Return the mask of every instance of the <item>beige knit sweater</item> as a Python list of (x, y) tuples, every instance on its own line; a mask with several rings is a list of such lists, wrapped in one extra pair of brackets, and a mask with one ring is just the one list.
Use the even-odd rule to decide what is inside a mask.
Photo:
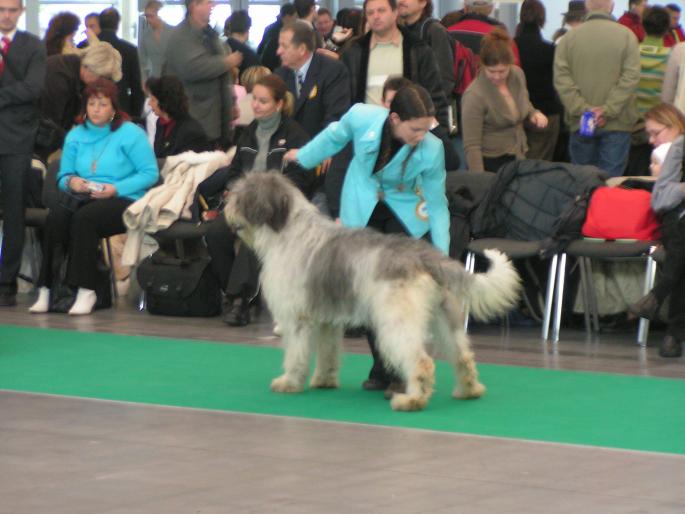
[(512, 112), (505, 99), (494, 84), (481, 72), (465, 92), (462, 99), (463, 142), (469, 170), (484, 171), (483, 157), (496, 157), (508, 154), (513, 155), (520, 159), (524, 158), (527, 150), (526, 138), (523, 123), (535, 110), (530, 101), (523, 72), (519, 67), (513, 65), (506, 83), (516, 105), (516, 113)]

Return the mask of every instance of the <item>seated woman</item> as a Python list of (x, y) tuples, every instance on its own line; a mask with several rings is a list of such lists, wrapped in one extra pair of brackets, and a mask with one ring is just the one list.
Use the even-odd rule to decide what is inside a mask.
[(155, 157), (142, 129), (128, 121), (128, 116), (118, 108), (118, 92), (115, 84), (105, 79), (98, 79), (86, 87), (83, 95), (84, 105), (76, 127), (71, 130), (66, 137), (57, 180), (62, 196), (58, 205), (50, 209), (43, 238), (43, 258), (38, 283), (39, 290), (38, 299), (29, 310), (33, 313), (48, 312), (51, 287), (57, 284), (63, 255), (69, 256), (64, 284), (78, 288), (75, 302), (69, 311), (71, 315), (90, 314), (97, 300), (95, 290), (97, 278), (98, 245), (102, 238), (126, 232), (121, 215), (132, 202), (140, 197), (159, 179)]
[(650, 143), (656, 147), (671, 143), (665, 159), (660, 168), (653, 166), (651, 171), (658, 176), (652, 192), (651, 204), (653, 209), (661, 218), (662, 241), (666, 252), (666, 259), (662, 267), (662, 272), (653, 290), (629, 308), (629, 317), (655, 319), (664, 300), (670, 296), (667, 334), (659, 348), (659, 355), (663, 357), (680, 357), (685, 336), (685, 256), (685, 185), (683, 171), (685, 155), (685, 116), (676, 108), (669, 104), (661, 104), (648, 111), (645, 115), (645, 127)]
[(206, 134), (200, 123), (190, 116), (188, 101), (183, 85), (176, 76), (163, 76), (159, 78), (152, 77), (147, 80), (146, 88), (149, 92), (149, 100), (151, 109), (158, 117), (155, 134), (154, 145), (154, 151), (157, 158), (161, 159), (188, 151), (202, 152), (211, 150)]
[(516, 159), (524, 159), (527, 149), (524, 121), (528, 121), (540, 130), (547, 126), (548, 121), (544, 114), (534, 108), (529, 99), (525, 78), (522, 70), (514, 64), (515, 60), (511, 40), (504, 29), (496, 29), (483, 37), (480, 55), (480, 73), (462, 96), (462, 116), (464, 149), (469, 170), (497, 172), (501, 166)]
[[(252, 91), (252, 107), (255, 119), (244, 131), (238, 143), (234, 159), (229, 167), (219, 170), (199, 186), (198, 191), (205, 199), (230, 189), (233, 182), (245, 173), (271, 171), (281, 172), (290, 179), (309, 197), (315, 176), (293, 163), (284, 166), (283, 157), (288, 150), (304, 145), (309, 139), (303, 129), (290, 117), (293, 111), (294, 100), (283, 80), (276, 75), (270, 74), (256, 81)], [(225, 294), (224, 313), (223, 320), (231, 326), (244, 326), (250, 322), (250, 301), (257, 294), (258, 276), (258, 266), (254, 254), (244, 245), (240, 245), (236, 254), (235, 247), (237, 238), (229, 229), (222, 215), (210, 223), (205, 237), (214, 272), (219, 277), (221, 286)]]
[[(349, 143), (353, 144), (353, 157), (346, 172), (341, 199), (340, 220), (347, 227), (371, 227), (383, 233), (403, 234), (415, 238), (431, 238), (432, 244), (447, 255), (449, 251), (449, 215), (445, 189), (446, 174), (442, 142), (429, 131), (434, 122), (435, 108), (427, 91), (418, 85), (412, 84), (400, 88), (395, 94), (388, 109), (368, 104), (356, 104), (337, 123), (331, 124), (302, 149), (289, 151), (285, 159), (298, 161), (305, 168), (312, 168), (339, 151)], [(362, 388), (369, 390), (383, 389), (399, 379), (383, 363), (378, 352), (375, 334), (369, 331), (367, 337), (373, 357), (373, 366)]]

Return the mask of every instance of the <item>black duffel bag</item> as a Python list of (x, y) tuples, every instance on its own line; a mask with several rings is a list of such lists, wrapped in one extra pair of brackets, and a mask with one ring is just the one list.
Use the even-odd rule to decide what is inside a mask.
[(221, 311), (221, 294), (218, 280), (212, 271), (209, 257), (204, 257), (185, 260), (167, 256), (158, 251), (145, 259), (138, 265), (137, 278), (140, 285), (145, 294), (147, 311), (151, 314), (174, 316), (187, 316), (206, 317), (219, 315)]

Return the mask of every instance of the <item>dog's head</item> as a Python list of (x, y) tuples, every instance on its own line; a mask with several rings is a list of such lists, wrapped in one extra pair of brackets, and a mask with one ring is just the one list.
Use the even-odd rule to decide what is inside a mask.
[(280, 232), (286, 225), (292, 209), (300, 193), (287, 178), (276, 172), (250, 172), (231, 187), (224, 213), (228, 226), (244, 241), (250, 246), (253, 246), (255, 236), (258, 230), (266, 229), (276, 233)]

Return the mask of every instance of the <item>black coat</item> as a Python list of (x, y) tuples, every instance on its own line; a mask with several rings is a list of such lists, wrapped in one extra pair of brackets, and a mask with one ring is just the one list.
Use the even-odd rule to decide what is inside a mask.
[(257, 53), (260, 58), (262, 64), (273, 71), (281, 65), (280, 57), (277, 56), (278, 42), (279, 35), (283, 24), (279, 16), (276, 22), (266, 27), (261, 41), (257, 49)]
[(109, 43), (121, 54), (122, 62), (122, 79), (118, 82), (120, 107), (131, 116), (135, 118), (140, 117), (142, 110), (145, 98), (142, 88), (141, 76), (141, 72), (137, 48), (132, 44), (119, 38), (114, 31), (108, 30), (102, 30), (98, 37), (101, 41)]
[(209, 151), (211, 148), (207, 137), (201, 125), (191, 117), (190, 116), (177, 120), (169, 135), (165, 137), (165, 127), (161, 124), (160, 120), (157, 121), (154, 144), (154, 149), (155, 155), (158, 159), (162, 159), (188, 151), (199, 152)]
[(66, 134), (73, 126), (75, 119), (82, 107), (82, 100), (81, 96), (83, 85), (80, 79), (80, 71), (81, 61), (77, 55), (66, 55), (62, 54), (50, 56), (46, 62), (46, 71), (45, 84), (41, 98), (41, 115), (53, 121), (63, 129)]
[(312, 138), (332, 122), (339, 120), (350, 107), (350, 95), (349, 74), (344, 65), (336, 60), (316, 53), (314, 53), (299, 98), (296, 93), (295, 74), (290, 68), (280, 67), (275, 71), (285, 82), (289, 90), (296, 99), (293, 117)]
[[(288, 150), (300, 148), (306, 144), (310, 139), (299, 124), (289, 117), (283, 116), (279, 125), (270, 139), (269, 150), (267, 157), (267, 169), (280, 171), (294, 183), (307, 197), (311, 196), (314, 182), (316, 178), (314, 172), (304, 169), (292, 162), (281, 170), (284, 155)], [(258, 144), (256, 132), (259, 121), (255, 120), (245, 128), (238, 142), (235, 155), (230, 165), (220, 169), (200, 184), (197, 191), (206, 199), (211, 199), (219, 195), (226, 189), (230, 189), (232, 183), (246, 173), (251, 171), (258, 152)]]
[[(436, 117), (441, 126), (448, 128), (448, 105), (443, 88), (443, 84), (434, 53), (429, 46), (413, 37), (404, 28), (400, 28), (403, 36), (402, 50), (403, 56), (403, 76), (425, 88), (429, 93), (436, 109)], [(364, 103), (366, 96), (368, 66), (370, 49), (371, 31), (350, 44), (342, 55), (342, 60), (348, 68), (352, 99), (352, 103)]]
[(45, 79), (46, 65), (46, 53), (44, 45), (39, 39), (28, 33), (21, 31), (17, 31), (7, 53), (4, 70), (0, 77), (0, 155), (32, 153), (39, 117), (39, 102)]
[(520, 54), (521, 66), (525, 74), (530, 100), (534, 107), (540, 110), (546, 115), (561, 114), (561, 104), (553, 84), (553, 72), (555, 48), (554, 44), (544, 40), (537, 26), (521, 25), (521, 32), (515, 39)]
[(260, 59), (256, 52), (249, 46), (233, 38), (228, 38), (226, 42), (232, 52), (239, 52), (243, 55), (243, 59), (239, 68), (239, 77), (248, 68), (254, 66), (258, 66), (261, 64)]

